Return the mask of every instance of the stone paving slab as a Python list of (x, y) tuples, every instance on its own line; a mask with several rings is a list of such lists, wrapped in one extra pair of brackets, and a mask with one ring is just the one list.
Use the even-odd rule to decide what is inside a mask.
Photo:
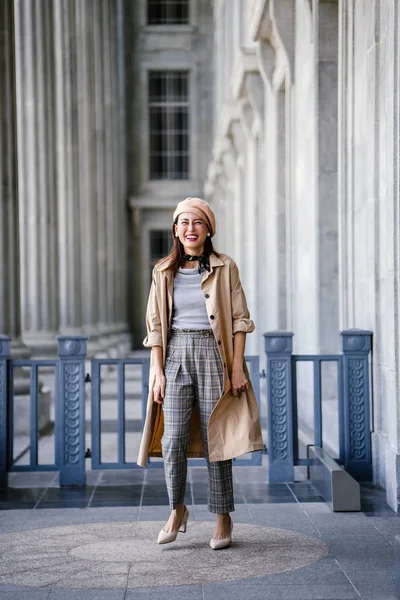
[(125, 600), (190, 600), (204, 600), (203, 593), (203, 587), (200, 585), (194, 585), (192, 586), (182, 586), (174, 588), (169, 587), (149, 588), (144, 588), (132, 590), (128, 590), (126, 596)]
[(234, 585), (228, 584), (203, 585), (204, 600), (234, 600), (241, 600), (245, 599), (258, 600), (360, 600), (360, 596), (350, 583), (333, 585), (319, 584), (311, 584), (277, 585), (269, 586), (263, 581), (254, 581), (248, 582), (244, 581)]
[(86, 588), (85, 590), (80, 589), (56, 590), (49, 592), (48, 600), (125, 600), (126, 590), (94, 589), (90, 589)]

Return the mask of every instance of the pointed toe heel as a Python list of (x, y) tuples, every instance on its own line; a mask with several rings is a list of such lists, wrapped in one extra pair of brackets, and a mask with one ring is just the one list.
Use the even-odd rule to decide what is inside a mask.
[(231, 523), (230, 534), (228, 537), (221, 539), (217, 539), (211, 538), (210, 543), (210, 547), (214, 550), (218, 550), (226, 548), (230, 546), (232, 541), (232, 537), (233, 523)]
[(187, 524), (189, 516), (189, 512), (186, 506), (185, 507), (184, 514), (181, 522), (179, 526), (178, 530), (170, 532), (165, 532), (164, 527), (160, 532), (158, 536), (157, 543), (162, 544), (170, 543), (176, 540), (177, 536), (179, 532), (186, 533), (187, 528)]

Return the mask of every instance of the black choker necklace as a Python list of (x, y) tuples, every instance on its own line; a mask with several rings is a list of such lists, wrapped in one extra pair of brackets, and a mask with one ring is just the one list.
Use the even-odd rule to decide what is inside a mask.
[(203, 253), (203, 254), (199, 256), (195, 255), (183, 254), (182, 258), (186, 261), (191, 261), (189, 262), (197, 261), (199, 262), (198, 271), (200, 275), (202, 267), (209, 272), (210, 272), (210, 270), (209, 257), (207, 256)]

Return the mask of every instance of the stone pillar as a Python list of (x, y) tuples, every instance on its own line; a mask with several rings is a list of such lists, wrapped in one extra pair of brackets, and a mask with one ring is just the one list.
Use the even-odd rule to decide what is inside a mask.
[(103, 75), (104, 129), (104, 150), (105, 154), (104, 169), (105, 204), (106, 226), (105, 234), (106, 244), (106, 269), (104, 274), (106, 279), (106, 320), (110, 334), (113, 330), (115, 305), (115, 283), (114, 279), (115, 249), (115, 235), (113, 219), (114, 215), (114, 206), (113, 163), (113, 133), (112, 129), (113, 125), (112, 113), (113, 107), (113, 95), (111, 73), (113, 66), (111, 60), (110, 13), (110, 0), (104, 0), (100, 3), (101, 11), (102, 41)]
[(95, 184), (96, 190), (95, 195), (96, 203), (93, 218), (96, 226), (97, 246), (96, 261), (94, 267), (96, 275), (96, 291), (98, 298), (98, 319), (97, 326), (100, 336), (99, 343), (106, 349), (107, 343), (106, 331), (107, 317), (107, 298), (106, 291), (107, 287), (106, 268), (107, 261), (106, 244), (107, 227), (106, 212), (105, 161), (106, 157), (104, 133), (104, 113), (103, 92), (104, 88), (103, 45), (103, 33), (101, 8), (102, 0), (95, 0), (92, 5), (93, 13), (93, 80), (94, 102), (93, 106), (94, 120), (94, 138)]
[(124, 58), (125, 50), (124, 27), (124, 7), (123, 0), (116, 0), (116, 20), (115, 31), (116, 41), (115, 45), (116, 51), (116, 86), (118, 93), (116, 128), (115, 134), (118, 146), (119, 156), (117, 166), (116, 178), (119, 188), (119, 198), (118, 219), (117, 223), (118, 229), (118, 233), (117, 237), (119, 245), (118, 258), (118, 274), (119, 278), (117, 290), (118, 302), (118, 307), (117, 322), (121, 324), (126, 328), (128, 314), (127, 281), (128, 277), (127, 268), (127, 250), (128, 238), (127, 233), (128, 229), (127, 224), (128, 219), (127, 208), (127, 171), (126, 148), (126, 120), (125, 97), (125, 63)]
[(236, 165), (234, 186), (235, 192), (233, 200), (233, 209), (235, 226), (234, 229), (234, 246), (235, 250), (234, 254), (238, 263), (239, 267), (241, 266), (239, 258), (241, 257), (242, 249), (242, 214), (243, 196), (244, 192), (243, 187), (243, 182), (244, 178), (243, 174), (245, 166), (244, 165), (244, 154), (243, 154), (245, 139), (243, 130), (239, 120), (233, 120), (231, 127), (233, 141), (236, 151)]
[(56, 167), (57, 189), (59, 264), (59, 289), (60, 321), (59, 328), (62, 333), (82, 333), (82, 298), (80, 294), (82, 261), (81, 245), (83, 241), (81, 231), (79, 168), (78, 124), (77, 119), (77, 59), (76, 13), (76, 3), (53, 0), (54, 12), (55, 82), (55, 100), (57, 127), (56, 148), (57, 163)]
[(318, 349), (322, 354), (337, 351), (336, 333), (339, 325), (338, 240), (338, 3), (321, 2), (316, 6), (318, 21), (318, 58), (316, 62), (318, 87), (317, 97), (318, 167), (318, 204), (319, 208), (318, 237), (319, 255), (318, 268), (319, 290), (319, 324)]
[(30, 0), (15, 0), (14, 5), (15, 39), (16, 109), (18, 161), (21, 286), (22, 326), (24, 340), (36, 355), (56, 354), (56, 333), (58, 321), (57, 298), (57, 267), (55, 190), (54, 167), (54, 154), (51, 150), (54, 140), (53, 114), (54, 99), (53, 76), (54, 68), (52, 48), (52, 3), (34, 2)]
[(124, 45), (122, 21), (122, 5), (120, 0), (111, 0), (109, 8), (110, 64), (111, 98), (111, 116), (112, 126), (111, 130), (112, 158), (112, 185), (113, 189), (112, 204), (114, 229), (113, 234), (113, 262), (110, 266), (113, 274), (113, 324), (114, 344), (123, 351), (127, 329), (126, 320), (126, 298), (124, 292), (124, 283), (127, 275), (126, 270), (126, 186), (124, 182), (126, 177), (125, 156), (125, 130), (123, 126), (124, 118), (124, 87), (125, 83), (123, 59)]
[(265, 316), (267, 329), (277, 329), (279, 325), (278, 313), (279, 309), (278, 266), (278, 229), (276, 225), (275, 168), (276, 157), (275, 152), (276, 126), (275, 110), (276, 100), (276, 93), (273, 87), (273, 75), (275, 70), (276, 56), (275, 50), (271, 44), (260, 41), (256, 51), (259, 70), (264, 83), (264, 104), (265, 108), (264, 119), (264, 169), (261, 202), (265, 207), (265, 246), (266, 258), (265, 275), (268, 280), (267, 293), (264, 301), (268, 309)]
[(95, 143), (94, 136), (95, 128), (94, 93), (94, 75), (92, 67), (94, 59), (94, 27), (96, 27), (94, 9), (94, 4), (85, 2), (75, 1), (75, 12), (76, 44), (77, 120), (77, 139), (80, 167), (77, 173), (78, 178), (80, 227), (82, 243), (81, 251), (82, 255), (80, 274), (81, 280), (80, 291), (81, 295), (83, 332), (88, 336), (88, 343), (89, 355), (94, 354), (98, 349), (97, 339), (99, 334), (97, 327), (99, 316), (99, 297), (97, 291), (97, 279), (99, 275), (96, 258), (98, 249), (98, 240), (96, 226), (96, 156), (94, 151)]
[[(256, 172), (255, 139), (252, 130), (253, 118), (254, 120), (253, 110), (249, 102), (243, 102), (242, 107), (241, 120), (242, 128), (245, 133), (245, 182), (244, 195), (246, 202), (241, 204), (243, 211), (241, 221), (243, 256), (246, 268), (242, 270), (242, 280), (251, 316), (257, 323), (257, 257), (256, 253), (257, 245), (257, 231)], [(256, 353), (257, 341), (257, 335), (247, 337), (246, 350), (249, 353)]]
[(254, 317), (257, 325), (258, 333), (254, 338), (253, 347), (255, 353), (261, 353), (263, 349), (261, 333), (266, 332), (266, 324), (262, 319), (262, 309), (265, 305), (265, 295), (262, 290), (266, 289), (265, 283), (267, 278), (265, 273), (260, 278), (260, 274), (256, 267), (267, 263), (263, 258), (265, 254), (265, 219), (264, 204), (262, 193), (264, 188), (261, 176), (261, 170), (263, 165), (261, 141), (264, 136), (264, 86), (262, 78), (258, 72), (249, 72), (246, 76), (246, 86), (248, 98), (252, 109), (252, 120), (249, 141), (251, 148), (252, 162), (251, 171), (254, 182), (253, 187), (253, 202), (254, 210), (251, 210), (252, 218), (250, 225), (250, 230), (254, 230), (252, 253), (255, 267), (252, 276), (254, 280), (254, 304), (255, 308)]
[[(16, 358), (29, 358), (30, 352), (23, 344), (21, 340), (20, 283), (20, 269), (18, 241), (19, 236), (17, 159), (15, 102), (14, 47), (13, 0), (7, 0), (0, 4), (0, 102), (1, 109), (0, 146), (0, 298), (0, 334), (10, 335), (12, 356)], [(14, 384), (15, 393), (27, 393), (29, 389), (29, 375), (18, 370)]]

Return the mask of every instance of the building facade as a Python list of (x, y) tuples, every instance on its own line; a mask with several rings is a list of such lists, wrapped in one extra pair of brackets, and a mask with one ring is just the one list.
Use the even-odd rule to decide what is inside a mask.
[[(397, 511), (400, 484), (399, 239), (399, 7), (396, 0), (218, 0), (214, 1), (215, 77), (216, 87), (213, 153), (204, 192), (218, 213), (220, 245), (237, 258), (259, 333), (277, 328), (294, 331), (296, 353), (330, 353), (339, 351), (339, 330), (355, 327), (373, 331), (373, 449), (375, 482), (386, 488), (388, 503)], [(329, 391), (334, 375), (328, 373), (324, 414), (326, 437), (335, 448), (331, 425), (337, 412), (334, 392)], [(304, 430), (312, 420), (311, 375), (302, 373), (300, 407)], [(262, 352), (262, 335), (252, 341), (254, 350)]]
[(178, 201), (190, 196), (201, 196), (212, 147), (213, 121), (213, 12), (211, 0), (180, 0), (169, 2), (146, 0), (131, 2), (125, 2), (126, 35), (127, 125), (128, 186), (131, 213), (129, 286), (131, 291), (130, 316), (136, 347), (140, 347), (145, 334), (144, 314), (151, 281), (152, 268), (159, 258), (168, 254), (172, 244), (171, 232), (173, 211)]

